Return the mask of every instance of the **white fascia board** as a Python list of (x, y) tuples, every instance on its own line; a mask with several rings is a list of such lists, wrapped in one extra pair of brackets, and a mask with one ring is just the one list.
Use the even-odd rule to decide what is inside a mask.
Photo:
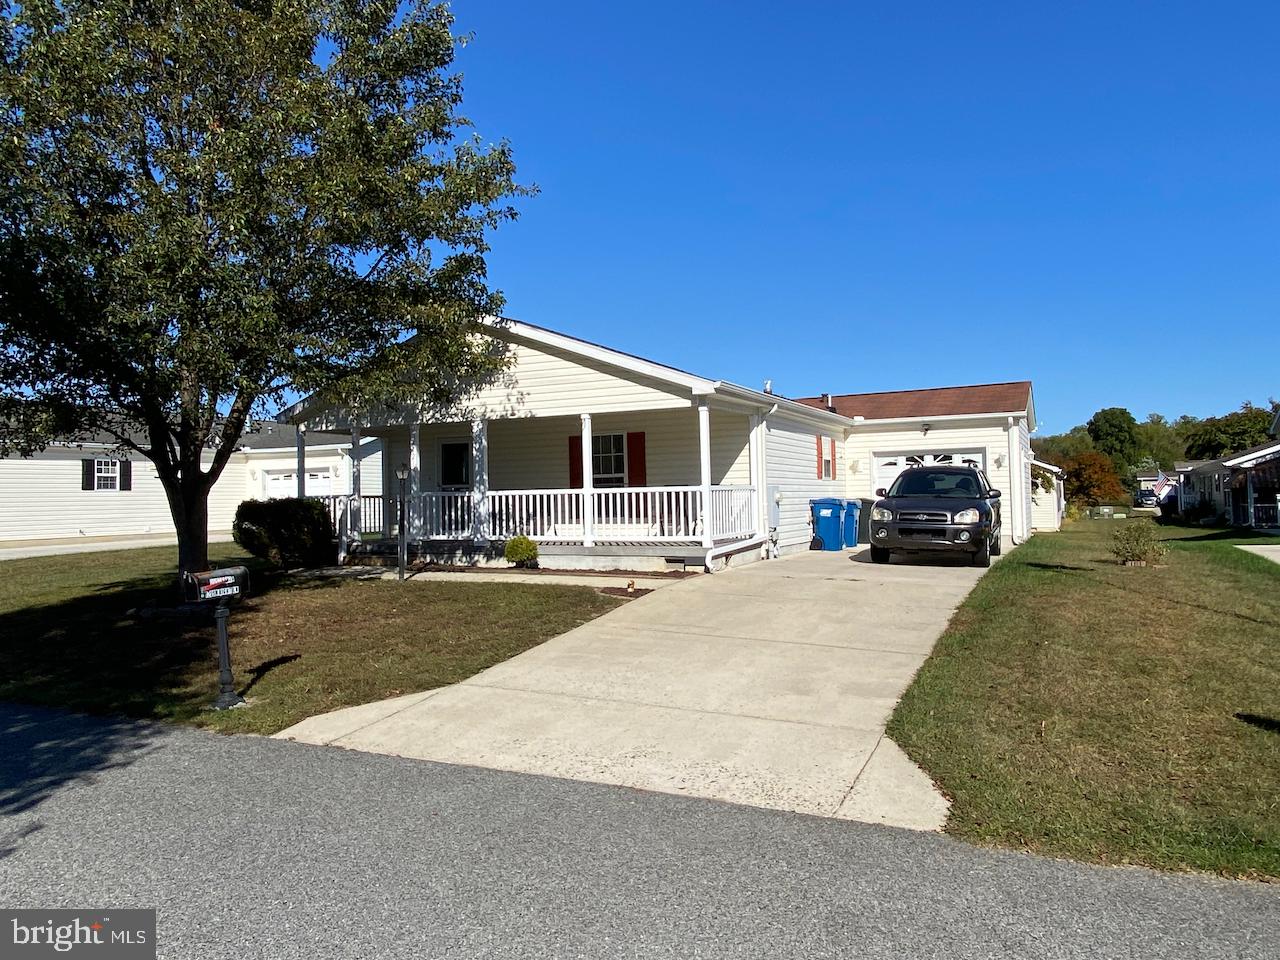
[(753, 408), (766, 411), (776, 406), (778, 411), (809, 422), (846, 431), (854, 425), (853, 420), (837, 413), (808, 405), (773, 394), (769, 394), (724, 381), (720, 381), (715, 384), (715, 396), (746, 404)]
[(1033, 457), (1031, 462), (1034, 465), (1038, 466), (1055, 474), (1062, 474), (1062, 469), (1061, 468), (1040, 460)]
[(666, 383), (684, 388), (695, 395), (707, 395), (715, 392), (715, 382), (665, 365), (606, 347), (519, 321), (488, 316), (483, 321), (499, 339), (508, 339), (504, 335), (544, 346)]
[(1280, 453), (1280, 439), (1277, 442), (1259, 450), (1229, 458), (1223, 458), (1220, 463), (1227, 467), (1241, 467), (1251, 465), (1257, 461)]
[[(296, 444), (286, 447), (261, 448), (245, 447), (239, 447), (239, 451), (247, 455), (268, 454), (277, 455), (286, 453), (291, 455), (296, 453)], [(334, 443), (336, 444), (323, 444), (307, 445), (305, 449), (306, 453), (347, 450), (351, 444)]]
[(941, 424), (953, 421), (997, 420), (1006, 422), (1001, 426), (1007, 426), (1010, 419), (1022, 419), (1028, 416), (1027, 411), (1016, 411), (939, 415), (932, 416), (926, 415), (893, 418), (873, 419), (866, 418), (858, 419), (856, 425), (863, 428), (872, 428), (891, 425), (919, 423)]

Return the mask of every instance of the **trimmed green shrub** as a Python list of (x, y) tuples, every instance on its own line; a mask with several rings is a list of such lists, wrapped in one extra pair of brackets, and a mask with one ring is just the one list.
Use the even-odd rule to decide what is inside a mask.
[(336, 535), (328, 508), (323, 501), (310, 498), (286, 498), (262, 501), (248, 499), (238, 506), (233, 525), (234, 541), (252, 554), (280, 566), (316, 566), (336, 563)]
[(1158, 534), (1158, 528), (1150, 518), (1126, 522), (1114, 533), (1111, 550), (1121, 563), (1137, 563), (1155, 564), (1164, 559), (1167, 553), (1167, 547)]
[(506, 541), (504, 551), (504, 558), (509, 562), (520, 568), (534, 568), (538, 566), (538, 549), (536, 543), (526, 536), (516, 536)]

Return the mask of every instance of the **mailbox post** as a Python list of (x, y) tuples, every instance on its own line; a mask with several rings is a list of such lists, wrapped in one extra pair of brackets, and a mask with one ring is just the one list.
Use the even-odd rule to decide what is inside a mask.
[(214, 614), (217, 630), (219, 666), (219, 693), (212, 707), (217, 710), (229, 709), (245, 702), (235, 689), (231, 667), (228, 631), (229, 605), (231, 601), (247, 596), (249, 588), (249, 576), (247, 568), (239, 566), (205, 572), (188, 574), (187, 582), (190, 599), (197, 602), (216, 604)]

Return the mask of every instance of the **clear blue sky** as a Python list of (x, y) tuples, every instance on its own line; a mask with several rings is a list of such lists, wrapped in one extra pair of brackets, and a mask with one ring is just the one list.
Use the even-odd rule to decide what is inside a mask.
[(1146, 413), (1211, 415), (1280, 392), (1280, 3), (1007, 3), (509, 2), (454, 0), (458, 30), (476, 34), (459, 61), (466, 78), (466, 110), (484, 137), (511, 139), (523, 180), (541, 186), (517, 222), (495, 233), (490, 276), (508, 297), (507, 314), (711, 376), (758, 387), (767, 376), (786, 395), (910, 388), (1026, 378), (1035, 382), (1042, 433), (1059, 432), (1111, 404)]

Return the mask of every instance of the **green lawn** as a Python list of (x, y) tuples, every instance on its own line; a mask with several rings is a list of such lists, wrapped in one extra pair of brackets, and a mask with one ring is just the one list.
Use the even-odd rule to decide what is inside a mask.
[(1280, 565), (1236, 548), (1236, 542), (1280, 542), (1200, 529), (1162, 528), (1171, 550), (1162, 568), (1125, 568), (1107, 553), (1112, 532), (1125, 521), (1079, 521), (1060, 533), (1038, 535), (994, 567), (964, 603), (891, 719), (888, 732), (939, 784), (954, 803), (947, 831), (972, 841), (1108, 863), (1132, 863), (1260, 878), (1280, 878)]
[[(219, 713), (207, 709), (217, 692), (215, 636), (210, 615), (178, 617), (173, 612), (174, 547), (142, 549), (0, 562), (0, 699), (195, 724), (228, 731), (270, 733), (317, 713), (456, 682), (624, 603), (588, 587), (492, 583), (438, 583), (379, 581), (289, 580), (255, 565), (252, 598), (234, 609), (231, 619), (231, 643), (237, 688), (249, 699), (249, 706)], [(247, 561), (234, 545), (210, 545), (213, 565)]]

